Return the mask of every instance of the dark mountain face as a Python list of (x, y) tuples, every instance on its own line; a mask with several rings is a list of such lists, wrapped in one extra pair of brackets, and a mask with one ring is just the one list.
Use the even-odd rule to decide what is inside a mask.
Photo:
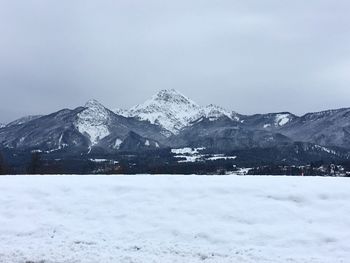
[(247, 149), (257, 147), (272, 147), (281, 144), (292, 142), (289, 138), (281, 134), (263, 130), (253, 129), (248, 129), (245, 124), (225, 117), (223, 117), (213, 121), (204, 117), (200, 122), (195, 123), (191, 126), (186, 128), (180, 133), (178, 137), (183, 145), (183, 146), (200, 147), (204, 147), (219, 150), (228, 150)]
[(59, 150), (67, 146), (82, 147), (87, 147), (89, 142), (87, 138), (78, 131), (74, 125), (78, 114), (85, 109), (83, 108), (78, 108), (74, 110), (69, 110), (67, 109), (23, 123), (15, 125), (10, 125), (1, 130), (0, 131), (0, 141), (3, 147), (23, 149), (35, 149), (45, 151)]
[(214, 121), (210, 121), (207, 119), (203, 119), (189, 127), (184, 129), (180, 135), (181, 139), (190, 144), (196, 145), (201, 142), (205, 143), (204, 146), (220, 147), (221, 143), (225, 147), (234, 149), (238, 148), (267, 147), (294, 141), (311, 143), (327, 147), (338, 147), (350, 149), (350, 108), (314, 113), (310, 113), (300, 117), (294, 115), (290, 113), (283, 113), (263, 114), (248, 116), (241, 116), (239, 122), (226, 119), (221, 119)]
[(350, 108), (344, 108), (346, 109), (332, 110), (314, 113), (309, 113), (301, 117), (296, 116), (290, 113), (283, 113), (246, 116), (243, 120), (247, 129), (263, 130), (277, 132), (286, 136), (294, 141), (308, 142), (324, 146), (341, 147), (350, 149)]
[(80, 158), (95, 154), (104, 155), (117, 155), (123, 152), (145, 153), (144, 157), (150, 152), (159, 152), (158, 157), (171, 155), (170, 148), (182, 148), (186, 147), (205, 148), (207, 154), (214, 153), (226, 153), (234, 151), (237, 156), (235, 161), (244, 163), (243, 158), (253, 158), (254, 160), (299, 162), (322, 159), (331, 160), (348, 159), (350, 148), (350, 108), (314, 113), (310, 113), (300, 117), (287, 112), (247, 116), (227, 111), (215, 105), (201, 107), (174, 91), (168, 92), (162, 91), (163, 97), (158, 96), (146, 103), (133, 108), (130, 112), (122, 111), (123, 115), (117, 114), (106, 108), (95, 100), (90, 101), (83, 107), (79, 107), (73, 110), (66, 109), (44, 116), (29, 116), (15, 121), (0, 128), (0, 148), (5, 149), (15, 156), (15, 152), (27, 152), (36, 151), (55, 156), (61, 154), (59, 158), (71, 157)]
[(153, 150), (159, 148), (160, 148), (160, 146), (158, 142), (153, 140), (142, 137), (136, 133), (134, 132), (129, 132), (125, 139), (123, 141), (120, 146), (120, 150), (123, 151), (132, 151), (130, 152), (138, 151), (142, 151)]
[(230, 152), (231, 155), (237, 156), (236, 163), (244, 167), (252, 167), (260, 165), (268, 165), (272, 164), (285, 165), (306, 165), (315, 162), (323, 161), (330, 162), (341, 162), (349, 159), (349, 151), (342, 149), (336, 149), (332, 150), (321, 146), (310, 143), (296, 142), (289, 143), (272, 147), (260, 148), (244, 149)]
[(5, 126), (9, 127), (14, 126), (21, 125), (26, 123), (35, 119), (37, 119), (43, 116), (44, 115), (28, 115), (30, 116), (26, 116), (18, 119), (14, 121), (9, 123), (9, 124), (3, 126)]
[(295, 141), (299, 141), (310, 142), (324, 146), (335, 146), (350, 149), (350, 108), (343, 109), (327, 111), (316, 113), (310, 113), (296, 119), (288, 125), (281, 128), (281, 132)]

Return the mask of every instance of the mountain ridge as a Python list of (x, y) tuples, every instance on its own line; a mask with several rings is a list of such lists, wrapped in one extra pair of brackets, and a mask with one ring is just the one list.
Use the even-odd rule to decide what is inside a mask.
[[(0, 148), (12, 151), (38, 151), (47, 154), (63, 155), (59, 158), (70, 156), (82, 158), (96, 154), (111, 155), (126, 152), (131, 156), (150, 151), (155, 156), (173, 156), (168, 150), (187, 147), (206, 149), (207, 154), (221, 154), (233, 151), (239, 151), (248, 157), (247, 152), (251, 152), (254, 158), (258, 158), (256, 153), (260, 154), (260, 159), (264, 161), (263, 152), (256, 149), (269, 149), (276, 152), (278, 157), (268, 157), (272, 160), (279, 159), (300, 162), (305, 154), (311, 160), (326, 158), (348, 158), (350, 150), (350, 108), (344, 108), (306, 114), (301, 117), (289, 112), (283, 112), (263, 114), (243, 115), (212, 104), (202, 107), (176, 90), (162, 90), (145, 102), (133, 107), (129, 110), (116, 110), (112, 111), (96, 100), (90, 100), (83, 106), (72, 109), (64, 109), (48, 115), (43, 115), (23, 117), (8, 124), (0, 129)], [(296, 148), (300, 149), (295, 153), (289, 152)], [(294, 157), (302, 152), (304, 155)], [(213, 156), (214, 161), (218, 157)], [(239, 155), (236, 160), (240, 160)]]

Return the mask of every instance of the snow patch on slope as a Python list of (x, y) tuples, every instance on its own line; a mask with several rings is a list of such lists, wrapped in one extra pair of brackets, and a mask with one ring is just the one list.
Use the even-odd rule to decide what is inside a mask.
[(175, 154), (188, 154), (192, 155), (196, 154), (200, 153), (198, 152), (206, 149), (203, 147), (199, 148), (195, 148), (185, 147), (186, 148), (171, 149), (171, 152)]
[(206, 149), (203, 147), (199, 148), (195, 148), (185, 147), (186, 148), (171, 149), (171, 152), (176, 155), (173, 157), (180, 159), (178, 162), (181, 163), (192, 162), (196, 162), (203, 159), (204, 155), (199, 153), (204, 150)]
[(213, 161), (220, 160), (233, 160), (237, 159), (237, 156), (226, 156), (223, 154), (217, 154), (213, 156), (206, 159), (209, 160)]
[(186, 148), (171, 149), (171, 153), (175, 154), (174, 157), (181, 160), (177, 161), (180, 163), (193, 162), (205, 161), (205, 160), (209, 161), (228, 160), (234, 160), (238, 157), (236, 156), (227, 156), (224, 154), (204, 154), (203, 151), (207, 148), (203, 147), (199, 148), (195, 148), (185, 147)]
[(337, 155), (337, 152), (328, 148), (318, 145), (315, 145), (314, 147), (319, 150), (325, 152), (329, 154)]
[(78, 118), (76, 122), (76, 126), (80, 133), (88, 135), (89, 138), (92, 145), (96, 145), (100, 140), (108, 136), (110, 133), (108, 126), (110, 119), (108, 110), (101, 104), (95, 100), (91, 100), (86, 103), (85, 108), (87, 108), (78, 114)]
[(287, 124), (291, 119), (290, 118), (290, 114), (277, 114), (275, 120), (275, 126), (283, 126)]
[(119, 149), (121, 145), (123, 142), (123, 140), (122, 140), (118, 138), (117, 138), (115, 142), (114, 147), (115, 149)]

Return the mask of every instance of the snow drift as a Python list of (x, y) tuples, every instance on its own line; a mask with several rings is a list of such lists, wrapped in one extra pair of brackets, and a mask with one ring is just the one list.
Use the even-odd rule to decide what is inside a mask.
[(346, 262), (350, 256), (350, 185), (347, 178), (258, 177), (208, 176), (62, 176), (8, 176), (0, 178), (0, 262), (43, 262), (47, 263), (98, 262), (110, 263), (119, 262), (267, 262), (327, 262), (331, 263)]

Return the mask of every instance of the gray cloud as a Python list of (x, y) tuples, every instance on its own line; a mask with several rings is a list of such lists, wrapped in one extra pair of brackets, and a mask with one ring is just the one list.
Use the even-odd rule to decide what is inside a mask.
[(0, 88), (1, 92), (0, 121), (9, 121), (21, 115), (47, 113), (63, 108), (81, 105), (91, 98), (96, 98), (110, 108), (127, 108), (144, 100), (160, 89), (175, 88), (202, 104), (214, 103), (242, 113), (289, 111), (299, 114), (311, 111), (349, 106), (350, 60), (350, 2), (345, 0), (334, 1), (330, 0), (261, 1), (257, 0), (238, 1), (234, 0), (194, 0), (190, 1), (138, 0), (60, 0), (0, 0)]

